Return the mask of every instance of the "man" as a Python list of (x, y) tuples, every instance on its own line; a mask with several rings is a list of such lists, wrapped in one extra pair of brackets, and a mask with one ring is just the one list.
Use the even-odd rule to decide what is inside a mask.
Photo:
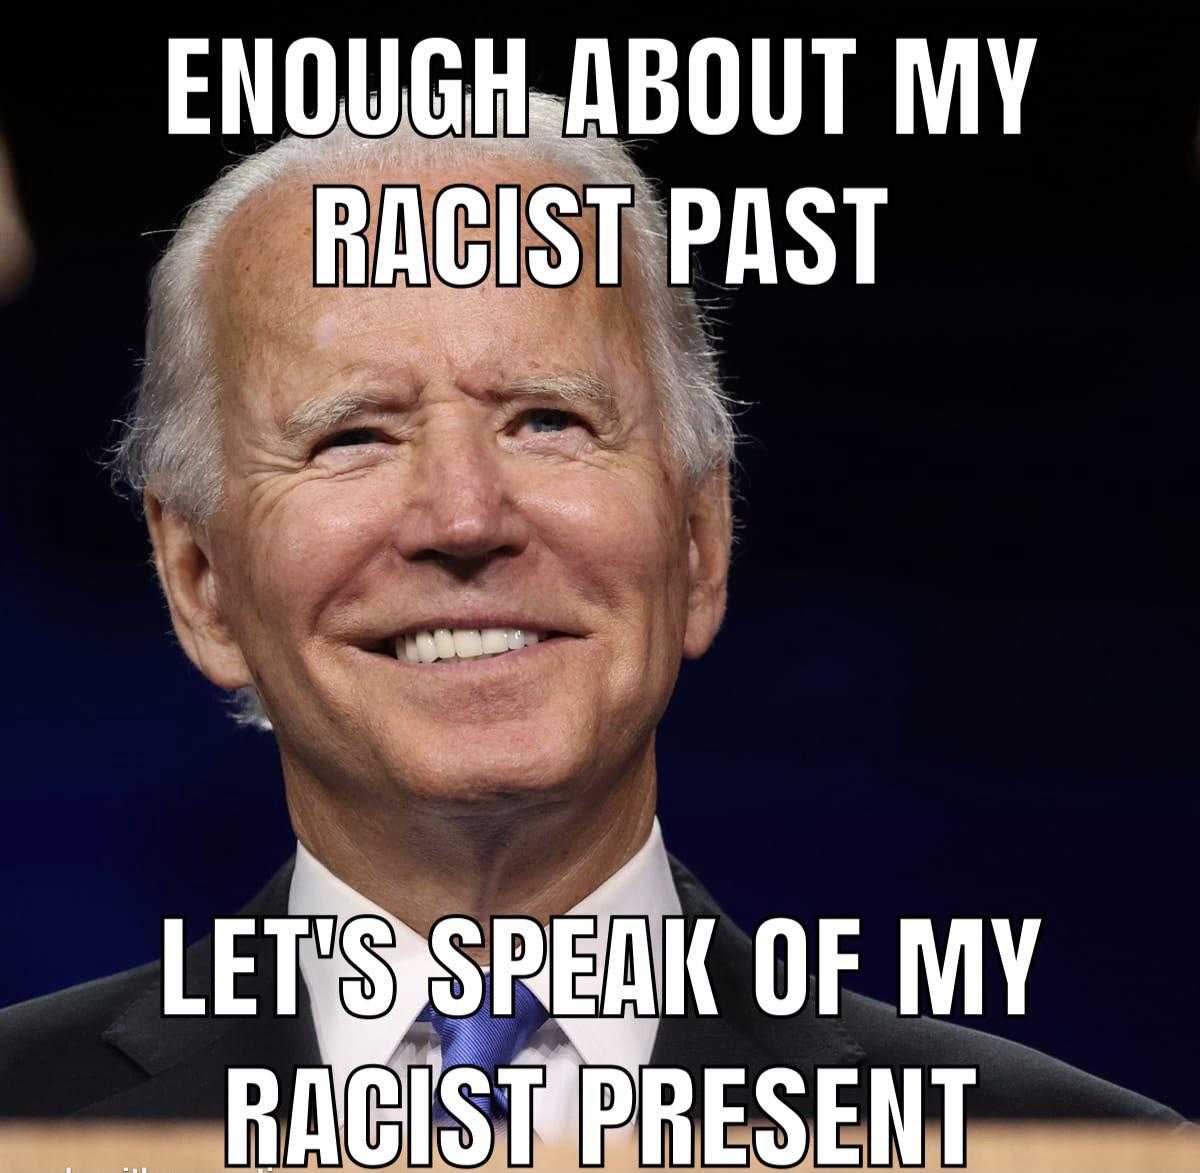
[[(355, 1067), (483, 1062), (428, 1004), (428, 931), (444, 915), (596, 916), (600, 943), (613, 916), (720, 916), (696, 880), (666, 855), (655, 817), (655, 732), (683, 658), (703, 655), (723, 619), (730, 540), (729, 468), (733, 434), (716, 378), (709, 338), (690, 291), (664, 286), (662, 215), (643, 176), (616, 142), (561, 139), (558, 103), (533, 97), (527, 139), (423, 140), (403, 130), (383, 141), (289, 139), (229, 171), (190, 212), (153, 276), (145, 372), (123, 450), (123, 471), (143, 495), (156, 564), (180, 646), (210, 681), (239, 695), (242, 718), (275, 731), (298, 845), (296, 857), (245, 910), (247, 915), (385, 915), (396, 939), (383, 953), (397, 974), (397, 999), (382, 1019), (355, 1019), (337, 993), (351, 966), (302, 943), (303, 1003), (297, 1018), (164, 1018), (157, 964), (10, 1009), (0, 1019), (5, 1115), (221, 1116), (227, 1067), (329, 1064), (339, 1087)], [(722, 917), (707, 956), (720, 1017), (549, 1018), (544, 978), (530, 979), (518, 1029), (492, 1061), (546, 1065), (534, 1125), (544, 1137), (575, 1134), (579, 1065), (741, 1067), (797, 1066), (938, 1064), (979, 1067), (967, 1104), (974, 1115), (1178, 1119), (1170, 1110), (1014, 1044), (932, 1020), (900, 1020), (892, 1008), (845, 993), (840, 1018), (767, 1019), (754, 1007), (749, 941)], [(595, 223), (583, 216), (584, 277), (569, 288), (504, 287), (313, 288), (312, 185), (415, 183), (426, 199), (448, 185), (632, 183), (637, 194), (626, 225), (624, 285), (601, 288), (594, 282)], [(209, 945), (201, 942), (186, 958), (190, 993), (211, 986)], [(272, 952), (264, 948), (242, 994), (273, 991)]]

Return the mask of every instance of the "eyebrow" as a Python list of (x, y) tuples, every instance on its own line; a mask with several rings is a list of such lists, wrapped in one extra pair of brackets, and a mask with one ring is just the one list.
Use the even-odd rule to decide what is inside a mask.
[(518, 380), (505, 386), (499, 395), (517, 397), (522, 396), (556, 398), (572, 404), (593, 406), (600, 410), (609, 420), (619, 418), (618, 400), (613, 388), (603, 380), (591, 374), (579, 372), (570, 374), (539, 376)]
[[(280, 429), (284, 441), (295, 443), (335, 427), (359, 415), (384, 410), (397, 410), (401, 400), (394, 394), (378, 391), (348, 391), (329, 396), (321, 396), (307, 401), (288, 416)], [(535, 376), (514, 381), (493, 393), (496, 398), (519, 397), (541, 397), (561, 400), (571, 404), (594, 406), (610, 420), (618, 419), (619, 415), (616, 393), (609, 384), (594, 375), (580, 372), (560, 375)]]
[(361, 391), (347, 391), (330, 396), (323, 396), (309, 400), (289, 415), (282, 425), (281, 434), (286, 441), (293, 443), (336, 426), (360, 414), (395, 407), (398, 402), (396, 396), (383, 392)]

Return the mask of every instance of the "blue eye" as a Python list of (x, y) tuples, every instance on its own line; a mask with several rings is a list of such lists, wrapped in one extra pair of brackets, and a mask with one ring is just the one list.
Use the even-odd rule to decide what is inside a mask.
[(577, 422), (575, 417), (567, 412), (554, 409), (535, 409), (525, 414), (525, 420), (533, 431), (538, 433), (563, 431)]

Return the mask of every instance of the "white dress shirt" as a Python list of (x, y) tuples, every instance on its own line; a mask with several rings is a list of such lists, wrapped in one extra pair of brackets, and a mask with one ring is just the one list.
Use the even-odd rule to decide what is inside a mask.
[[(360, 976), (336, 949), (329, 959), (319, 958), (312, 937), (300, 939), (298, 962), (308, 991), (321, 1058), (332, 1070), (337, 1103), (342, 1103), (345, 1080), (358, 1065), (389, 1065), (403, 1077), (409, 1065), (431, 1065), (435, 1084), (440, 1072), (440, 1042), (430, 1023), (416, 1021), (428, 1002), (428, 979), (447, 975), (431, 955), (425, 938), (342, 882), (299, 844), (289, 898), (290, 916), (336, 916), (338, 928), (353, 916), (367, 914), (388, 919), (396, 933), (394, 948), (373, 947), (397, 975), (395, 1003), (385, 1016), (371, 1020), (352, 1017), (341, 1005), (339, 979)], [(533, 1091), (535, 1133), (544, 1141), (575, 1138), (578, 1125), (578, 1069), (581, 1064), (618, 1066), (635, 1074), (650, 1059), (658, 1027), (658, 1018), (636, 1017), (629, 1008), (624, 1018), (548, 1018), (513, 1062), (546, 1067), (546, 1087)], [(574, 986), (580, 995), (600, 996), (609, 918), (617, 914), (648, 917), (657, 989), (662, 990), (662, 917), (682, 914), (658, 823), (656, 819), (645, 843), (625, 865), (568, 912), (596, 917), (596, 938), (578, 938), (576, 953), (597, 955), (595, 976), (581, 975)], [(546, 968), (525, 982), (544, 1007), (550, 1006), (550, 980)], [(388, 1119), (403, 1118), (403, 1111), (389, 1112)]]

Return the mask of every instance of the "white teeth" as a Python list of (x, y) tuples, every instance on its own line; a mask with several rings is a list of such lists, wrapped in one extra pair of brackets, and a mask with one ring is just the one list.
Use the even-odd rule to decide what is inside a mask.
[(431, 631), (425, 630), (398, 637), (396, 641), (396, 656), (406, 662), (428, 664), (439, 660), (458, 659), (471, 659), (499, 655), (539, 643), (539, 633), (517, 628), (453, 629), (442, 628)]
[(476, 658), (483, 654), (482, 639), (478, 629), (454, 629), (453, 634), (456, 656), (461, 659)]

